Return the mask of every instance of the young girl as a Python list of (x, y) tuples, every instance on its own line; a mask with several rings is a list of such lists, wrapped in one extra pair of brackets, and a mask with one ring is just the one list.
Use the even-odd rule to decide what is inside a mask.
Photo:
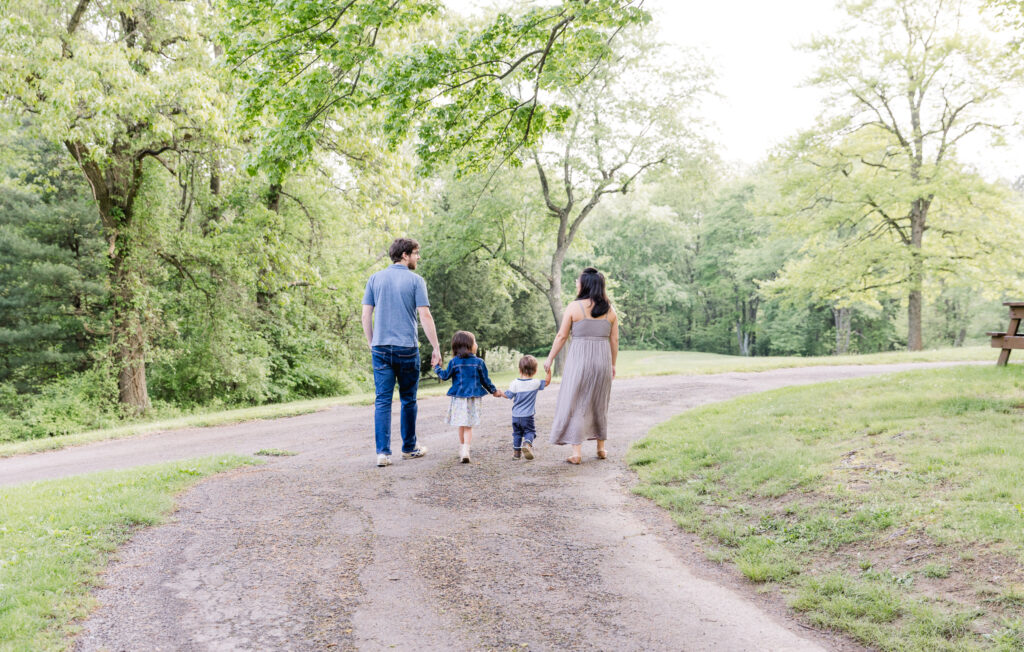
[(461, 445), (459, 457), (462, 463), (470, 463), (470, 449), (473, 433), (473, 427), (480, 423), (480, 404), (482, 396), (489, 393), (497, 397), (502, 395), (489, 378), (486, 366), (483, 360), (475, 355), (478, 348), (473, 334), (466, 331), (457, 331), (452, 338), (452, 352), (455, 357), (449, 363), (446, 370), (437, 365), (433, 368), (441, 380), (453, 379), (452, 387), (447, 393), (451, 398), (446, 420), (449, 425), (457, 426)]

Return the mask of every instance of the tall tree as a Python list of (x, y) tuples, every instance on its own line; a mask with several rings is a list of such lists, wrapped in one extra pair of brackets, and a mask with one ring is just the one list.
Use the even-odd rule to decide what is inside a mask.
[[(986, 132), (999, 136), (1013, 120), (997, 120), (1006, 90), (1021, 83), (1021, 65), (988, 38), (972, 29), (965, 12), (973, 14), (977, 5), (963, 0), (861, 0), (842, 3), (849, 21), (836, 35), (817, 38), (808, 45), (824, 62), (810, 81), (831, 93), (820, 128), (797, 142), (792, 160), (787, 164), (789, 209), (782, 212), (795, 220), (807, 219), (818, 226), (819, 242), (832, 242), (814, 257), (818, 271), (828, 268), (832, 283), (843, 278), (866, 292), (887, 284), (905, 290), (908, 321), (907, 348), (917, 351), (923, 347), (922, 314), (927, 271), (954, 269), (993, 243), (978, 242), (983, 221), (974, 205), (978, 195), (997, 194), (957, 162), (957, 148), (970, 136)], [(932, 251), (925, 244), (929, 230), (943, 238)], [(836, 267), (846, 267), (849, 274), (841, 277)]]
[[(467, 247), (480, 248), (503, 261), (527, 284), (544, 295), (556, 328), (563, 316), (563, 266), (583, 224), (607, 195), (628, 193), (646, 172), (661, 167), (698, 168), (694, 161), (704, 162), (708, 150), (694, 128), (693, 109), (709, 89), (710, 73), (695, 55), (674, 57), (666, 48), (650, 41), (650, 35), (636, 32), (621, 36), (612, 55), (589, 67), (568, 69), (559, 76), (556, 101), (565, 107), (566, 122), (535, 147), (524, 147), (518, 156), (534, 175), (530, 193), (540, 200), (540, 207), (522, 199), (509, 203), (509, 210), (487, 212), (500, 220), (495, 228), (473, 227), (471, 236), (463, 239)], [(477, 215), (472, 205), (462, 221), (486, 220), (488, 215)], [(504, 179), (493, 193), (502, 194), (509, 192)], [(524, 216), (530, 224), (521, 229)]]
[(582, 84), (566, 77), (562, 92), (573, 115), (563, 128), (530, 153), (541, 196), (557, 232), (546, 272), (539, 276), (520, 269), (526, 280), (546, 294), (556, 329), (563, 316), (563, 262), (585, 221), (606, 195), (627, 193), (647, 171), (663, 166), (683, 167), (708, 154), (694, 126), (693, 110), (709, 90), (710, 73), (697, 56), (674, 56), (662, 45), (652, 42), (649, 34), (635, 33)]
[(223, 128), (227, 102), (214, 72), (212, 44), (202, 31), (212, 23), (210, 3), (167, 0), (64, 0), (57, 2), (10, 0), (0, 27), (0, 96), (29, 114), (40, 134), (66, 148), (88, 181), (103, 228), (109, 262), (108, 278), (113, 306), (111, 335), (121, 402), (140, 413), (150, 405), (146, 380), (147, 338), (141, 284), (134, 255), (137, 220), (145, 220), (135, 202), (143, 181), (149, 158), (164, 163), (164, 156), (191, 146)]
[(106, 294), (104, 289), (105, 267), (100, 226), (85, 183), (61, 151), (44, 142), (24, 137), (25, 130), (15, 126), (6, 138), (0, 133), (0, 149), (19, 160), (5, 162), (0, 154), (0, 343), (0, 383), (12, 381), (20, 392), (33, 389), (44, 383), (82, 369), (90, 363), (90, 353), (105, 333)]

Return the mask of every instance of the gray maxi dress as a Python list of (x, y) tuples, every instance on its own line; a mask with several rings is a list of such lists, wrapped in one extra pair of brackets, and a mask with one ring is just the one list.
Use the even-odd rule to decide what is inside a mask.
[(558, 394), (550, 441), (554, 445), (580, 445), (584, 439), (606, 440), (607, 436), (607, 412), (612, 380), (610, 337), (611, 322), (605, 319), (586, 318), (573, 323), (564, 372)]

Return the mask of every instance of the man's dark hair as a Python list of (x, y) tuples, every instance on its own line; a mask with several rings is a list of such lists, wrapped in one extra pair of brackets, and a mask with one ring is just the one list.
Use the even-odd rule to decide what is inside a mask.
[(407, 254), (411, 255), (414, 251), (420, 247), (418, 242), (409, 238), (397, 238), (391, 243), (389, 250), (389, 255), (393, 263), (397, 263), (402, 260), (403, 255)]
[(518, 366), (521, 373), (532, 377), (537, 372), (538, 366), (538, 361), (533, 355), (523, 355), (519, 361)]
[(453, 355), (462, 358), (467, 358), (473, 355), (473, 346), (475, 343), (475, 338), (473, 334), (467, 331), (456, 331), (452, 339), (452, 349)]
[(581, 300), (586, 299), (590, 299), (593, 303), (591, 311), (591, 316), (596, 318), (608, 313), (610, 309), (610, 302), (606, 293), (605, 284), (605, 276), (595, 268), (589, 267), (583, 270), (580, 276), (580, 289), (577, 299)]

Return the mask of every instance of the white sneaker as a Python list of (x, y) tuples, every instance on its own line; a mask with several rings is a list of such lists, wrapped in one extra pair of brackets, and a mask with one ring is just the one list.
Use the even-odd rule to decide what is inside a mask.
[(391, 459), (389, 455), (382, 454), (378, 454), (377, 459), (377, 467), (383, 467), (387, 466), (391, 464)]
[(412, 459), (421, 457), (425, 455), (427, 451), (427, 447), (423, 446), (419, 446), (411, 452), (402, 452), (402, 459)]
[(460, 449), (460, 463), (470, 463), (470, 449), (469, 445), (463, 444)]

